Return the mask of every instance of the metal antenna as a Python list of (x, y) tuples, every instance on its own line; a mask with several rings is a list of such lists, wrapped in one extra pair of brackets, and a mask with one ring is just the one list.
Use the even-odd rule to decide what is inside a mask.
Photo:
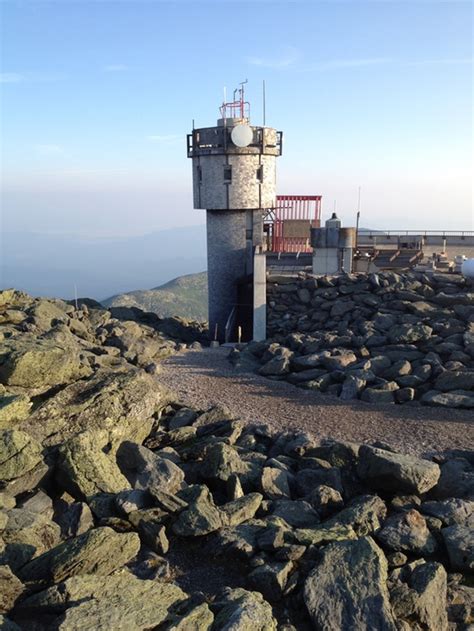
[(356, 225), (355, 246), (356, 251), (358, 247), (358, 236), (359, 228), (360, 216), (361, 196), (361, 188), (359, 185), (358, 190), (358, 201), (356, 219)]
[(265, 84), (265, 80), (263, 80), (263, 95), (262, 93), (263, 101), (263, 125), (265, 128), (266, 120), (266, 103)]

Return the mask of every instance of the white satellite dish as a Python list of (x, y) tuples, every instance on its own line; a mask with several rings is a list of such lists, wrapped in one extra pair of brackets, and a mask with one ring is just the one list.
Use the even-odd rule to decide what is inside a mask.
[(231, 136), (232, 142), (238, 147), (246, 147), (252, 142), (253, 138), (253, 130), (249, 125), (245, 124), (239, 124), (232, 129)]

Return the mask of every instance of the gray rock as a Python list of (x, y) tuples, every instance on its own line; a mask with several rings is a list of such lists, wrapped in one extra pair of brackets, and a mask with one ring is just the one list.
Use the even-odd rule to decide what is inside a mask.
[[(0, 565), (0, 614), (8, 613), (13, 607), (16, 601), (23, 592), (24, 587), (20, 580), (15, 575), (7, 565)], [(1, 623), (0, 624), (0, 628), (2, 628)]]
[(215, 618), (214, 627), (220, 631), (243, 631), (247, 629), (254, 631), (277, 631), (277, 622), (273, 615), (271, 606), (266, 602), (260, 593), (248, 591), (240, 588), (234, 589), (226, 588), (221, 596), (216, 599), (215, 604), (218, 609), (218, 613)]
[(272, 601), (279, 601), (283, 596), (289, 575), (293, 568), (293, 564), (290, 560), (286, 562), (279, 562), (267, 563), (253, 570), (248, 576), (249, 585), (254, 589), (263, 595), (265, 599)]
[(364, 388), (367, 382), (365, 380), (352, 375), (350, 375), (344, 380), (341, 392), (339, 396), (343, 400), (350, 400), (357, 399), (359, 395)]
[(227, 524), (222, 512), (215, 505), (211, 493), (207, 487), (201, 486), (197, 496), (189, 505), (186, 509), (180, 512), (172, 527), (174, 533), (184, 537), (204, 535), (217, 530)]
[(289, 500), (277, 500), (272, 503), (271, 513), (273, 516), (282, 518), (286, 523), (295, 528), (310, 528), (318, 524), (320, 520), (318, 514), (311, 506), (308, 502), (300, 500), (293, 501)]
[(6, 546), (2, 561), (12, 567), (15, 571), (31, 559), (45, 552), (60, 542), (61, 533), (59, 525), (52, 521), (49, 516), (22, 508), (14, 508), (7, 512), (8, 520), (2, 536)]
[(245, 473), (248, 469), (248, 465), (242, 461), (237, 451), (229, 445), (218, 443), (207, 449), (205, 459), (202, 468), (201, 473), (204, 478), (211, 479), (215, 479), (226, 482), (231, 475)]
[(359, 462), (357, 470), (359, 477), (375, 488), (421, 494), (425, 493), (435, 486), (440, 476), (440, 469), (437, 464), (412, 456), (395, 453), (364, 445), (359, 452)]
[(445, 392), (445, 391), (460, 390), (474, 390), (474, 372), (460, 371), (445, 371), (438, 376), (435, 382), (435, 389)]
[(253, 518), (260, 506), (263, 498), (260, 493), (250, 493), (235, 500), (229, 502), (221, 506), (221, 514), (224, 525), (234, 526)]
[(447, 605), (447, 577), (446, 572), (441, 564), (431, 562), (418, 565), (409, 571), (405, 582), (397, 584), (391, 591), (391, 599), (395, 614), (399, 620), (404, 620), (413, 628), (421, 628), (430, 631), (444, 631), (448, 630)]
[(181, 468), (168, 459), (163, 458), (157, 455), (145, 447), (129, 441), (125, 441), (121, 445), (117, 453), (117, 461), (120, 468), (135, 489), (148, 490), (152, 493), (154, 489), (172, 494), (177, 492), (182, 487), (184, 479), (184, 473)]
[(368, 387), (362, 392), (361, 396), (361, 400), (369, 403), (385, 405), (386, 404), (393, 404), (395, 401), (395, 395), (393, 390), (391, 390), (373, 387)]
[(407, 343), (410, 344), (415, 342), (428, 340), (431, 336), (433, 329), (427, 325), (421, 324), (399, 324), (401, 325), (396, 325), (390, 328), (388, 333), (391, 344)]
[(401, 552), (407, 552), (419, 555), (428, 556), (434, 552), (437, 546), (436, 541), (431, 534), (423, 517), (416, 509), (411, 510), (393, 515), (387, 518), (382, 528), (376, 535), (381, 544), (391, 550)]
[(432, 491), (431, 495), (439, 499), (448, 499), (452, 497), (464, 498), (474, 500), (474, 466), (467, 460), (463, 458), (454, 458), (449, 460), (441, 466), (441, 475), (437, 485)]
[(345, 508), (324, 523), (327, 527), (340, 525), (343, 526), (349, 526), (354, 529), (358, 536), (364, 536), (377, 531), (382, 526), (387, 514), (387, 509), (385, 504), (382, 499), (377, 496), (365, 495), (356, 498)]
[(189, 408), (182, 408), (176, 412), (170, 420), (168, 425), (170, 430), (177, 429), (181, 427), (188, 426), (193, 424), (197, 417), (197, 412)]
[(56, 519), (61, 528), (62, 536), (65, 538), (75, 537), (86, 532), (94, 526), (94, 521), (91, 510), (87, 504), (83, 502), (73, 502), (65, 506), (57, 516)]
[(137, 533), (128, 533), (120, 534), (107, 527), (100, 527), (89, 531), (75, 538), (62, 543), (34, 559), (22, 567), (18, 576), (25, 581), (45, 581), (58, 582), (79, 574), (94, 574), (101, 577), (106, 576), (122, 566), (136, 556), (140, 547), (140, 541)]
[(453, 569), (463, 571), (470, 571), (474, 570), (474, 529), (465, 526), (453, 525), (441, 530), (448, 553), (451, 565)]
[(353, 541), (340, 542), (331, 544), (324, 549), (321, 560), (308, 576), (304, 588), (304, 601), (311, 619), (316, 628), (331, 631), (339, 631), (343, 629), (362, 631), (373, 629), (380, 631), (393, 631), (397, 628), (391, 610), (386, 582), (387, 576), (387, 562), (382, 552), (369, 536)]
[(264, 467), (262, 471), (261, 484), (262, 491), (267, 498), (271, 499), (290, 498), (291, 496), (289, 481), (289, 474), (285, 471), (271, 467)]
[(58, 627), (61, 631), (68, 631), (84, 629), (113, 629), (118, 631), (141, 630), (145, 631), (164, 622), (173, 606), (186, 599), (186, 595), (176, 584), (147, 580), (141, 580), (129, 573), (123, 573), (110, 576), (85, 575), (72, 577), (25, 600), (22, 607), (35, 614), (63, 611), (64, 615)]
[(457, 390), (449, 392), (441, 392), (437, 390), (430, 390), (421, 397), (422, 404), (451, 408), (470, 409), (474, 409), (474, 396), (471, 391)]
[(307, 498), (309, 502), (323, 518), (327, 517), (344, 506), (344, 502), (341, 494), (337, 490), (325, 485), (319, 485), (313, 490)]
[(451, 498), (441, 501), (433, 501), (425, 502), (421, 505), (420, 510), (423, 514), (438, 518), (442, 521), (443, 525), (448, 526), (457, 524), (474, 528), (474, 501), (470, 501), (457, 498)]

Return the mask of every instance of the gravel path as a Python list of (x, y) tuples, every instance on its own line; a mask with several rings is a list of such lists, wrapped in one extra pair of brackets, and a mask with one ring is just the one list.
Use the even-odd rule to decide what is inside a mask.
[(408, 453), (426, 455), (452, 448), (474, 448), (474, 415), (472, 411), (448, 410), (437, 408), (392, 405), (380, 406), (357, 401), (351, 403), (338, 401), (335, 397), (301, 389), (283, 381), (273, 381), (250, 372), (244, 372), (234, 369), (227, 359), (228, 348), (184, 351), (163, 361), (159, 381), (170, 388), (183, 404), (205, 410), (214, 405), (226, 405), (235, 416), (247, 422), (267, 423), (276, 431), (293, 428), (307, 430), (318, 438), (330, 438), (360, 442), (383, 441)]

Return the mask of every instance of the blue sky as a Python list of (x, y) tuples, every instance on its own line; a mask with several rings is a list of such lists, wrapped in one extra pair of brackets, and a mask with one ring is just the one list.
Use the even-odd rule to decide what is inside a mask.
[(322, 193), (324, 212), (331, 212), (334, 202), (347, 225), (353, 223), (359, 185), (362, 190), (362, 224), (371, 227), (473, 229), (472, 190), (472, 3), (451, 1), (251, 2), (146, 1), (2, 0), (2, 46), (3, 225), (5, 229), (76, 233), (89, 236), (136, 235), (168, 227), (204, 223), (204, 212), (192, 210), (190, 170), (184, 140), (194, 118), (197, 126), (214, 125), (223, 93), (247, 78), (253, 124), (261, 123), (261, 85), (264, 78), (267, 86), (267, 123), (284, 131), (284, 155), (277, 164), (279, 193)]

